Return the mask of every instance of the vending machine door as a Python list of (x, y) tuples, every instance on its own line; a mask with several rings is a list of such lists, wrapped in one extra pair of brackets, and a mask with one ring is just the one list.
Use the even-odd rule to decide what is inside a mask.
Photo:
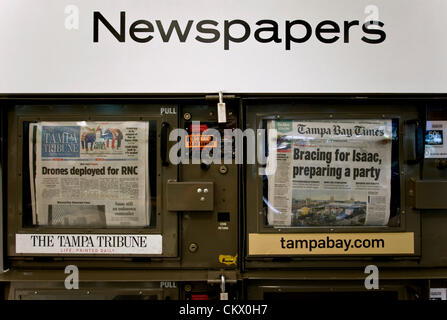
[(420, 106), (406, 104), (342, 102), (327, 101), (287, 102), (246, 100), (245, 105), (247, 116), (246, 127), (257, 130), (257, 148), (259, 157), (257, 163), (247, 165), (246, 180), (246, 217), (246, 266), (257, 267), (269, 267), (317, 266), (322, 264), (318, 260), (330, 260), (329, 265), (339, 266), (349, 260), (352, 266), (358, 261), (380, 256), (392, 256), (394, 260), (406, 257), (410, 261), (420, 255), (420, 213), (413, 208), (411, 193), (407, 193), (412, 180), (420, 175), (420, 160), (424, 150), (419, 145), (421, 129), (418, 120), (423, 117)]
[(167, 162), (168, 139), (169, 131), (176, 127), (178, 121), (176, 112), (166, 112), (177, 108), (176, 104), (124, 103), (90, 104), (75, 103), (57, 104), (50, 102), (46, 104), (15, 105), (9, 109), (8, 152), (8, 247), (8, 255), (13, 260), (23, 261), (24, 257), (48, 257), (70, 259), (100, 259), (108, 261), (131, 261), (141, 259), (178, 257), (178, 217), (169, 213), (163, 189), (167, 181), (177, 179), (178, 167)]

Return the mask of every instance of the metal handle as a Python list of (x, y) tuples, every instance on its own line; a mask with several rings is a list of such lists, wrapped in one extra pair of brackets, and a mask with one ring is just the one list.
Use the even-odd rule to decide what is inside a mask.
[(424, 159), (425, 149), (425, 126), (423, 121), (419, 120), (409, 120), (405, 122), (405, 128), (414, 127), (414, 135), (412, 139), (410, 132), (408, 135), (409, 138), (406, 144), (407, 148), (406, 157), (407, 162), (411, 164), (415, 164), (420, 162)]
[(226, 282), (225, 277), (222, 273), (221, 278), (221, 293), (225, 293), (225, 284)]
[(161, 145), (160, 149), (161, 153), (161, 158), (162, 166), (169, 166), (169, 162), (167, 161), (168, 145), (168, 137), (169, 123), (165, 122), (163, 122), (161, 126)]

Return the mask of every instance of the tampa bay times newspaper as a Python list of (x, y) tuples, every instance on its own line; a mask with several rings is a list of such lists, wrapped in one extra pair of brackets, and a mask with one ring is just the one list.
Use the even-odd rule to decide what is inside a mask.
[(390, 214), (390, 203), (392, 120), (295, 121), (283, 120), (270, 120), (267, 127), (277, 129), (276, 152), (268, 157), (276, 157), (276, 169), (274, 174), (268, 176), (268, 212), (267, 219), (269, 225), (285, 227), (339, 225), (387, 225)]

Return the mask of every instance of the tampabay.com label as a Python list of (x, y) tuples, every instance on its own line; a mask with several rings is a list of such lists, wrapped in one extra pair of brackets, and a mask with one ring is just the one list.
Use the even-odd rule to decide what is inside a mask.
[(401, 232), (397, 233), (338, 233), (328, 234), (324, 233), (292, 234), (249, 234), (249, 255), (343, 255), (366, 254), (414, 254), (414, 233), (408, 232)]
[(162, 235), (145, 235), (139, 234), (135, 235), (129, 234), (39, 234), (16, 234), (16, 253), (30, 254), (34, 253), (39, 254), (80, 254), (84, 255), (93, 254), (162, 254)]

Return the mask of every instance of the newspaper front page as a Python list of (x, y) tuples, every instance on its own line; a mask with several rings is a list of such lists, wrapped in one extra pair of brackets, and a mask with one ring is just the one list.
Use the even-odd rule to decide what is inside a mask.
[(148, 226), (150, 217), (148, 171), (148, 146), (149, 122), (85, 122), (39, 122), (30, 125), (30, 162), (33, 220), (36, 225), (42, 225), (68, 227), (139, 227)]
[(392, 120), (290, 121), (286, 120), (278, 121), (268, 121), (268, 129), (277, 129), (276, 152), (268, 155), (276, 159), (276, 172), (268, 176), (268, 207), (267, 220), (269, 225), (283, 227), (349, 225), (353, 226), (366, 225), (382, 226), (388, 224), (390, 213), (391, 171)]

